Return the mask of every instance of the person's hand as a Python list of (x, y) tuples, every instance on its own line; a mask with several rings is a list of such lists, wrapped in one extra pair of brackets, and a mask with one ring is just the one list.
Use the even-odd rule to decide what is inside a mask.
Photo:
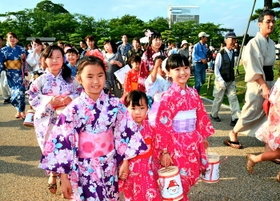
[(68, 96), (65, 97), (61, 99), (63, 100), (61, 100), (64, 106), (66, 106), (73, 100)]
[(162, 62), (162, 60), (161, 59), (157, 59), (155, 63), (154, 68), (156, 70), (159, 68), (161, 68)]
[(64, 104), (61, 97), (59, 96), (54, 96), (49, 103), (54, 107), (60, 107), (64, 105)]
[(262, 95), (264, 99), (269, 99), (270, 91), (270, 89), (266, 86), (268, 85), (265, 84), (261, 85), (262, 91)]
[(166, 168), (170, 166), (172, 163), (173, 165), (173, 163), (172, 159), (170, 155), (167, 151), (163, 151), (161, 154), (160, 159), (160, 164)]
[(224, 80), (220, 80), (219, 82), (219, 86), (221, 90), (222, 89), (225, 90), (226, 88), (226, 84)]
[(126, 180), (128, 176), (129, 171), (129, 167), (128, 160), (123, 160), (123, 162), (120, 167), (119, 170), (119, 178), (123, 180)]
[(205, 59), (201, 59), (201, 62), (205, 64), (207, 64), (207, 60)]
[(66, 174), (62, 174), (61, 177), (61, 189), (63, 197), (67, 199), (71, 199), (73, 192), (71, 184), (68, 178), (68, 175)]
[(209, 142), (205, 139), (203, 140), (204, 146), (205, 147), (203, 148), (208, 149), (209, 145)]

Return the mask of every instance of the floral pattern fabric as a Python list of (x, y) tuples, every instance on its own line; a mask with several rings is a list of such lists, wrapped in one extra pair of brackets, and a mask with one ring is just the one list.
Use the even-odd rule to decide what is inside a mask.
[[(155, 161), (158, 161), (161, 153), (163, 149), (167, 148), (172, 158), (174, 165), (179, 167), (184, 193), (184, 200), (188, 200), (187, 194), (191, 186), (197, 182), (199, 178), (201, 170), (205, 170), (208, 166), (208, 164), (203, 141), (205, 139), (214, 133), (214, 129), (204, 107), (199, 95), (196, 90), (187, 86), (185, 90), (173, 82), (170, 88), (163, 95), (159, 107), (156, 119), (156, 125), (154, 151)], [(191, 132), (176, 132), (174, 129), (174, 119), (179, 111), (193, 111), (194, 109), (196, 114), (195, 129)], [(160, 168), (159, 163), (157, 168)]]
[(42, 151), (43, 151), (44, 144), (51, 130), (57, 119), (57, 114), (54, 107), (49, 103), (53, 97), (58, 95), (65, 96), (69, 96), (72, 100), (79, 96), (79, 94), (81, 91), (81, 86), (73, 76), (69, 84), (62, 78), (61, 71), (57, 77), (56, 77), (46, 69), (46, 72), (35, 80), (32, 83), (29, 90), (29, 102), (32, 107), (35, 111), (34, 118), (34, 126), (38, 143)]
[(145, 119), (140, 127), (140, 131), (143, 137), (148, 148), (147, 151), (134, 158), (129, 161), (129, 174), (127, 180), (123, 181), (121, 179), (119, 183), (120, 191), (123, 191), (124, 193), (125, 200), (136, 201), (142, 200), (149, 201), (161, 201), (159, 189), (156, 179), (157, 172), (154, 172), (152, 157), (153, 148), (152, 143), (152, 139), (154, 135), (154, 130)]
[[(98, 200), (116, 201), (119, 199), (118, 190), (118, 183), (117, 168), (123, 159), (130, 159), (134, 157), (147, 149), (147, 147), (139, 131), (136, 123), (132, 119), (124, 105), (120, 103), (119, 99), (108, 95), (103, 92), (95, 103), (86, 93), (82, 92), (80, 96), (71, 102), (63, 111), (53, 129), (46, 144), (39, 167), (54, 172), (68, 174), (73, 190), (73, 200), (85, 200), (89, 201)], [(89, 155), (86, 153), (94, 153)]]
[(280, 79), (279, 77), (274, 86), (271, 94), (269, 98), (270, 104), (268, 119), (265, 123), (263, 123), (261, 127), (257, 130), (256, 135), (258, 139), (267, 143), (272, 150), (277, 150), (275, 149), (280, 148), (280, 125), (279, 127), (280, 121)]

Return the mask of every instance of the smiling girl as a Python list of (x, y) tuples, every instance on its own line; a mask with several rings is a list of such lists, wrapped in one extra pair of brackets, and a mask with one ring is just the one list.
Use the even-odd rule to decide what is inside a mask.
[[(134, 157), (147, 149), (145, 144), (136, 124), (134, 123), (124, 105), (120, 102), (118, 98), (105, 94), (103, 90), (106, 80), (106, 73), (103, 61), (97, 57), (85, 57), (78, 63), (77, 72), (77, 79), (84, 89), (80, 96), (74, 100), (64, 109), (55, 125), (47, 142), (41, 161), (40, 168), (56, 172), (61, 174), (62, 192), (65, 198), (70, 198), (76, 201), (83, 200), (109, 200), (116, 201), (119, 199), (118, 188), (118, 176), (123, 179), (128, 173), (128, 160)], [(118, 173), (117, 168), (121, 162), (123, 162)]]

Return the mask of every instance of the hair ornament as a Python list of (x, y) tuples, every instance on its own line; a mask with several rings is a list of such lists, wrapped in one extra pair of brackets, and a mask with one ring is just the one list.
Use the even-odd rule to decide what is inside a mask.
[(149, 38), (152, 36), (153, 32), (151, 32), (148, 28), (146, 32), (145, 31), (145, 36)]

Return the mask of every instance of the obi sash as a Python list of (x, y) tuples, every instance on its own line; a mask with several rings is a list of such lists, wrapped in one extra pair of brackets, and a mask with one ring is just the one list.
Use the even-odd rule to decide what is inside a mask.
[(138, 82), (131, 82), (131, 90), (137, 90), (138, 88)]
[(152, 140), (149, 136), (149, 138), (145, 138), (144, 140), (148, 148), (145, 152), (143, 152), (137, 156), (133, 158), (133, 159), (137, 160), (135, 159), (148, 158), (152, 155)]
[(5, 63), (6, 68), (9, 69), (13, 69), (17, 70), (21, 69), (22, 64), (21, 60), (7, 60)]
[(179, 111), (174, 118), (172, 124), (174, 131), (179, 132), (177, 133), (186, 132), (191, 132), (195, 130), (196, 130), (196, 122), (197, 118), (196, 114), (196, 110), (187, 110), (185, 111)]
[(111, 152), (114, 148), (114, 138), (112, 129), (96, 134), (85, 131), (80, 133), (79, 136), (79, 157), (82, 158), (93, 158), (100, 157), (106, 155)]
[(266, 81), (273, 81), (274, 79), (273, 66), (263, 66), (264, 73), (266, 78)]

